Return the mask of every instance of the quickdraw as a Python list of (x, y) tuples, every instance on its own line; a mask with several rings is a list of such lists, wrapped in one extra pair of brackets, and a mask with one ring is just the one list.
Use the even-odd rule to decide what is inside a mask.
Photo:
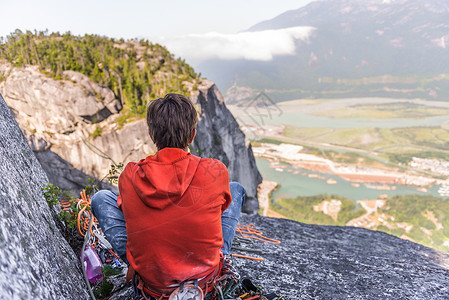
[(240, 284), (240, 274), (236, 271), (232, 265), (231, 257), (223, 257), (223, 265), (222, 269), (221, 276), (215, 278), (213, 282), (213, 286), (214, 290), (211, 294), (210, 297), (211, 300), (223, 300), (232, 295), (233, 295), (235, 291), (239, 288)]

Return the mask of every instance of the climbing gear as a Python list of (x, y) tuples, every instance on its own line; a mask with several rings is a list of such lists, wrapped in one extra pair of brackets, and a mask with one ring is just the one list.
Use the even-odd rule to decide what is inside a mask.
[(240, 276), (238, 272), (234, 268), (232, 265), (232, 259), (228, 256), (223, 257), (223, 264), (221, 272), (221, 276), (215, 278), (213, 282), (213, 286), (214, 290), (211, 295), (211, 299), (216, 299), (223, 300), (232, 295), (237, 288), (239, 287), (240, 283)]
[[(255, 229), (255, 225), (253, 224), (244, 225), (238, 224), (236, 232), (240, 233), (241, 237), (235, 237), (234, 240), (237, 240), (237, 244), (244, 243), (251, 243), (250, 239), (253, 239), (269, 243), (276, 244), (282, 244), (279, 240), (274, 239), (264, 236), (262, 231)], [(260, 261), (263, 261), (263, 258), (259, 258), (245, 255), (237, 254), (232, 254), (233, 257), (243, 258)], [(232, 249), (243, 251), (252, 252), (262, 252), (261, 250), (257, 250), (232, 246), (231, 250)]]
[[(89, 239), (90, 231), (92, 227), (93, 221), (93, 216), (91, 216), (89, 220), (88, 230), (86, 236), (85, 236), (81, 252), (80, 258), (81, 262), (84, 262), (84, 256), (85, 248)], [(96, 298), (94, 295), (88, 279), (86, 268), (85, 269), (84, 264), (82, 268), (83, 272), (84, 278), (89, 291), (89, 293), (92, 299), (95, 300)]]
[(198, 285), (198, 280), (194, 280), (194, 284), (185, 284), (183, 283), (176, 289), (170, 294), (169, 300), (187, 300), (185, 299), (194, 300), (204, 300), (204, 294), (202, 290)]
[[(164, 289), (160, 289), (157, 291), (153, 288), (145, 284), (145, 283), (141, 277), (136, 271), (132, 270), (133, 274), (132, 284), (133, 284), (135, 295), (141, 295), (145, 299), (169, 299), (172, 294), (177, 295), (180, 291), (185, 289), (189, 291), (185, 293), (193, 294), (193, 291), (190, 291), (192, 284), (194, 289), (201, 289), (203, 296), (214, 289), (212, 284), (215, 278), (219, 273), (222, 266), (221, 262), (218, 267), (210, 274), (202, 278), (195, 280), (185, 282), (178, 284), (174, 284)], [(179, 298), (182, 294), (177, 297), (172, 299), (184, 299), (183, 298)], [(200, 299), (202, 298), (193, 298), (193, 300)], [(184, 289), (181, 289), (182, 285)], [(191, 299), (189, 298), (184, 298), (187, 299)]]
[(265, 242), (276, 244), (281, 244), (281, 241), (270, 238), (263, 236), (263, 232), (255, 229), (255, 225), (253, 224), (244, 225), (238, 224), (236, 231), (240, 233), (243, 238), (246, 238), (259, 240)]
[[(90, 197), (87, 195), (85, 190), (84, 190), (80, 193), (81, 199), (76, 200), (78, 210), (79, 208), (80, 210), (77, 219), (77, 227), (80, 234), (84, 237), (86, 232), (87, 232), (88, 227), (89, 219), (92, 213), (90, 212), (91, 201)], [(95, 224), (98, 224), (98, 220), (94, 217), (93, 216), (94, 227), (96, 227)], [(90, 233), (94, 236), (96, 235), (94, 234), (91, 229)]]
[[(70, 211), (73, 205), (78, 214), (77, 215), (77, 227), (79, 234), (83, 237), (89, 236), (87, 244), (93, 247), (98, 253), (104, 264), (106, 259), (111, 261), (118, 267), (124, 266), (122, 262), (120, 262), (120, 258), (113, 250), (112, 246), (107, 239), (99, 226), (98, 221), (93, 215), (91, 211), (91, 200), (88, 194), (87, 196), (85, 189), (80, 194), (80, 199), (72, 200), (60, 200), (60, 208), (65, 211)], [(92, 225), (89, 224), (92, 219)]]
[(246, 278), (241, 281), (241, 285), (242, 289), (245, 293), (238, 297), (238, 299), (250, 300), (254, 299), (265, 300), (280, 300), (284, 298), (282, 297), (278, 297), (275, 293), (265, 294), (264, 293), (262, 289), (262, 287), (254, 285), (249, 278)]
[(245, 258), (258, 261), (263, 261), (263, 258), (258, 258), (244, 255), (236, 254), (230, 254), (234, 257), (243, 258)]
[(141, 277), (135, 271), (133, 282), (134, 290), (137, 295), (141, 295), (143, 298), (148, 300), (155, 299), (168, 299), (179, 300), (190, 299), (195, 300), (199, 299), (212, 300), (219, 300), (230, 299), (239, 287), (240, 285), (240, 276), (234, 268), (233, 269), (231, 258), (227, 256), (221, 259), (220, 264), (216, 270), (209, 275), (201, 279), (185, 282), (178, 285), (173, 285), (161, 292), (156, 292), (150, 287), (146, 286)]
[[(92, 291), (90, 284), (98, 281), (100, 277), (98, 270), (98, 264), (108, 264), (115, 268), (122, 268), (124, 264), (113, 250), (111, 245), (107, 240), (99, 227), (98, 221), (93, 215), (91, 211), (91, 199), (84, 189), (80, 194), (80, 199), (72, 200), (61, 200), (60, 205), (61, 209), (67, 212), (77, 213), (77, 227), (78, 231), (84, 240), (80, 255), (80, 260), (83, 266), (82, 269), (85, 280), (88, 287), (89, 293), (92, 299), (96, 299)], [(102, 262), (97, 261), (98, 255), (101, 261)], [(96, 262), (94, 267), (92, 261)], [(95, 268), (95, 272), (90, 272)]]

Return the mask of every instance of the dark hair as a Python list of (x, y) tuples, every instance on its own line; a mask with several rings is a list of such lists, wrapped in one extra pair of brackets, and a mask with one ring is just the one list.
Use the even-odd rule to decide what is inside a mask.
[(151, 136), (159, 151), (160, 150), (167, 147), (185, 149), (188, 145), (192, 137), (192, 133), (196, 126), (198, 117), (197, 112), (191, 101), (183, 95), (170, 93), (163, 98), (156, 99), (150, 102), (147, 109), (147, 122)]

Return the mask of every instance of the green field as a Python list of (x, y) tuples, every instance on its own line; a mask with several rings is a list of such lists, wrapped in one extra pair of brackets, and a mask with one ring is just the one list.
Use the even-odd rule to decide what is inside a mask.
[[(324, 144), (329, 144), (351, 148), (363, 151), (369, 155), (374, 155), (378, 158), (386, 160), (394, 164), (407, 164), (413, 156), (427, 158), (433, 158), (445, 160), (449, 160), (449, 130), (442, 127), (423, 127), (401, 128), (338, 128), (334, 129), (322, 128), (300, 128), (289, 125), (285, 126), (283, 135), (287, 138), (300, 141), (306, 141), (310, 143)], [(351, 160), (344, 160), (340, 161), (351, 163)]]
[(432, 116), (449, 115), (449, 109), (437, 107), (419, 105), (412, 103), (402, 103), (398, 102), (396, 103), (391, 103), (379, 105), (358, 105), (318, 112), (314, 112), (313, 115), (330, 117), (333, 118), (374, 118), (378, 119), (395, 118), (423, 118)]
[(442, 251), (449, 252), (449, 246), (443, 244), (445, 241), (449, 241), (449, 199), (443, 199), (438, 197), (413, 195), (399, 195), (388, 199), (386, 206), (381, 211), (394, 217), (396, 224), (403, 222), (413, 225), (412, 231), (406, 232), (397, 226), (392, 229), (384, 228), (377, 228), (378, 230), (385, 231), (394, 235), (400, 236), (404, 234), (419, 243)]
[[(306, 223), (325, 225), (340, 225), (344, 226), (347, 222), (364, 214), (365, 212), (362, 208), (357, 208), (353, 201), (349, 199), (335, 195), (315, 195), (317, 196), (298, 197), (291, 199), (279, 199), (270, 207), (275, 211), (293, 220)], [(326, 200), (330, 200), (332, 199), (339, 200), (342, 204), (337, 220), (332, 219), (331, 217), (321, 212), (314, 211), (313, 206), (318, 204)]]
[[(383, 208), (378, 210), (379, 213), (389, 217), (388, 226), (382, 225), (375, 227), (376, 230), (383, 231), (396, 236), (410, 239), (423, 245), (437, 249), (441, 251), (449, 252), (449, 246), (444, 242), (449, 240), (449, 199), (443, 199), (438, 197), (417, 195), (400, 195), (387, 199), (386, 204)], [(347, 222), (360, 216), (366, 213), (364, 209), (355, 205), (353, 201), (336, 195), (318, 195), (314, 196), (300, 197), (285, 199), (280, 199), (270, 205), (273, 210), (295, 221), (312, 224), (325, 225), (337, 225), (344, 226)], [(336, 220), (320, 211), (315, 211), (313, 207), (320, 203), (332, 199), (340, 200), (342, 204)], [(408, 230), (403, 228), (409, 226)]]

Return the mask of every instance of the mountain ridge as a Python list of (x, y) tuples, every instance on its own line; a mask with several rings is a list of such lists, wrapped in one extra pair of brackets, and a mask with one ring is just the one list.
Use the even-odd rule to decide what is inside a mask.
[[(367, 1), (353, 0), (339, 0), (337, 1), (316, 1), (296, 10), (290, 10), (270, 20), (263, 21), (249, 28), (248, 31), (272, 30), (296, 26), (310, 26), (315, 27), (308, 42), (296, 40), (296, 51), (294, 55), (275, 56), (271, 62), (263, 62), (239, 60), (211, 60), (203, 62), (200, 66), (202, 72), (209, 75), (226, 91), (233, 83), (236, 87), (248, 87), (257, 91), (264, 90), (275, 99), (285, 100), (297, 98), (318, 97), (328, 98), (370, 96), (385, 96), (403, 98), (422, 98), (444, 100), (449, 88), (447, 69), (449, 62), (448, 50), (449, 44), (449, 7), (445, 1), (404, 0), (390, 1), (371, 0)], [(225, 94), (229, 100), (237, 100), (227, 90)], [(391, 80), (385, 80), (386, 76), (392, 76)], [(218, 74), (215, 70), (219, 70), (224, 74)], [(353, 82), (356, 80), (364, 80), (364, 82)]]

